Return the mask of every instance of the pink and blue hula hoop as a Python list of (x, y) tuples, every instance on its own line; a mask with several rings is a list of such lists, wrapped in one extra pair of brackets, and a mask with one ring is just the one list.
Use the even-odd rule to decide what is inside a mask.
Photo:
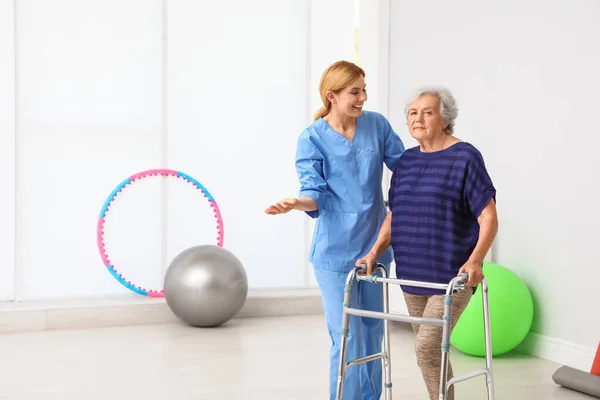
[(223, 227), (223, 222), (219, 208), (215, 200), (206, 188), (195, 179), (185, 173), (173, 170), (165, 169), (153, 169), (140, 172), (129, 177), (119, 184), (110, 194), (104, 204), (101, 210), (97, 226), (97, 239), (98, 247), (103, 263), (114, 278), (127, 288), (141, 295), (158, 298), (164, 296), (164, 290), (152, 290), (144, 288), (134, 284), (117, 271), (115, 267), (111, 262), (107, 253), (103, 237), (105, 218), (110, 206), (120, 192), (127, 186), (137, 180), (152, 176), (171, 176), (180, 178), (190, 183), (203, 193), (210, 205), (213, 209), (217, 224), (217, 246), (222, 247), (224, 234)]

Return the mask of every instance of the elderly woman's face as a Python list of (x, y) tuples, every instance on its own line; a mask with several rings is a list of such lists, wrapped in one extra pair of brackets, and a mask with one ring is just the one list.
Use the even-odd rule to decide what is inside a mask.
[(440, 111), (440, 102), (438, 97), (434, 95), (423, 95), (414, 101), (409, 107), (407, 118), (409, 131), (414, 138), (418, 140), (425, 139), (425, 140), (446, 134), (444, 131), (445, 126)]

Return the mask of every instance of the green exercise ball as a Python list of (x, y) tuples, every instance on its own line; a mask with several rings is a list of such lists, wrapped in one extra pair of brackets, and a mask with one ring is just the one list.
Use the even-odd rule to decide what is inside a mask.
[[(488, 286), (488, 293), (490, 312), (490, 322), (492, 342), (492, 356), (501, 355), (512, 350), (523, 341), (530, 330), (533, 321), (534, 309), (532, 297), (527, 286), (516, 273), (501, 265), (493, 263), (484, 263), (483, 270)], [(459, 319), (451, 335), (451, 344), (463, 353), (475, 356), (485, 356), (485, 344), (483, 312), (482, 288), (480, 284), (475, 293)]]

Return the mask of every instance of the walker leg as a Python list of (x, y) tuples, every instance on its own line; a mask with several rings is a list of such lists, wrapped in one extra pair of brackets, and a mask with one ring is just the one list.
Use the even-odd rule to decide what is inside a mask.
[(450, 336), (452, 317), (452, 309), (453, 297), (451, 293), (444, 296), (444, 305), (443, 326), (441, 348), (441, 368), (440, 375), (439, 396), (439, 400), (443, 400), (446, 399), (448, 388), (447, 382), (448, 380), (448, 363), (450, 344)]
[(346, 307), (351, 307), (352, 289), (355, 273), (355, 269), (349, 273), (344, 290), (344, 298), (341, 333), (340, 356), (338, 366), (337, 386), (336, 393), (336, 400), (342, 400), (345, 377), (347, 367), (346, 364), (346, 355), (348, 335), (349, 334), (350, 316), (346, 311)]
[(482, 283), (482, 291), (484, 326), (486, 357), (486, 381), (488, 400), (494, 400), (494, 383), (492, 369), (492, 354), (491, 331), (490, 322), (489, 303), (487, 282), (484, 280)]
[[(391, 367), (391, 357), (390, 350), (391, 346), (390, 341), (390, 321), (384, 318), (384, 329), (383, 346), (382, 350), (385, 355), (383, 358), (384, 378), (384, 400), (392, 400), (392, 390)], [(389, 285), (386, 281), (383, 285), (383, 313), (389, 313)], [(384, 278), (387, 278), (387, 272), (383, 266), (381, 266), (382, 274)]]

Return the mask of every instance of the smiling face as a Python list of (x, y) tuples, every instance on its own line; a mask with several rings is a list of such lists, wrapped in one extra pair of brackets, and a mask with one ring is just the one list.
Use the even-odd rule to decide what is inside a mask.
[(364, 77), (361, 76), (348, 86), (335, 93), (331, 91), (327, 92), (327, 97), (332, 104), (332, 108), (338, 113), (344, 115), (352, 117), (359, 117), (362, 113), (363, 106), (367, 99), (366, 86)]
[(429, 140), (446, 134), (444, 130), (447, 126), (440, 112), (440, 101), (438, 97), (434, 95), (423, 95), (410, 104), (407, 117), (408, 127), (411, 134), (416, 140)]

